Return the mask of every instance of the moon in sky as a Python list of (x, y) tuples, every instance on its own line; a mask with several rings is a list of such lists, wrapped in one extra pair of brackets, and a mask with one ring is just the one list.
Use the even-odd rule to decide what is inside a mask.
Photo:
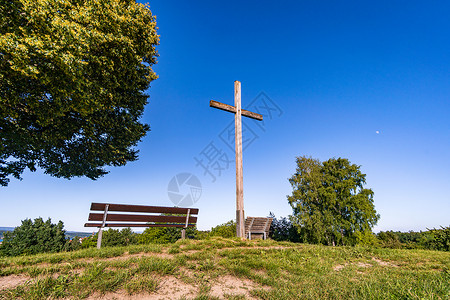
[(377, 129), (376, 134), (380, 134), (380, 130), (379, 132)]

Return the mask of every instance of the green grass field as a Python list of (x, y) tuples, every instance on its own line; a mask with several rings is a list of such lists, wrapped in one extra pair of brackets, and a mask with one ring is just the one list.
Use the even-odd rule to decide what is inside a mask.
[(416, 250), (401, 250), (355, 247), (335, 247), (270, 241), (242, 241), (235, 239), (214, 238), (200, 241), (187, 240), (168, 245), (147, 245), (79, 250), (81, 251), (0, 259), (0, 299), (53, 299), (58, 298), (147, 299), (358, 299), (450, 299), (450, 252)]

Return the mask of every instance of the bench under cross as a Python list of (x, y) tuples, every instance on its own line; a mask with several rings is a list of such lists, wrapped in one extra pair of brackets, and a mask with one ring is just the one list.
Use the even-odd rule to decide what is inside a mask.
[(253, 112), (241, 109), (241, 83), (238, 81), (234, 81), (234, 99), (235, 105), (233, 106), (211, 100), (209, 106), (236, 114), (235, 115), (235, 133), (236, 177), (236, 229), (238, 237), (245, 238), (244, 214), (243, 193), (243, 170), (242, 147), (242, 129), (241, 116), (249, 117), (250, 118), (261, 121), (263, 120), (263, 116)]

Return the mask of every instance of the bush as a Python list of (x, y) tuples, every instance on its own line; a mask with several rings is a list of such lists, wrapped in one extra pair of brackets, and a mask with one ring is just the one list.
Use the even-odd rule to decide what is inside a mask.
[(226, 223), (222, 224), (219, 225), (211, 229), (210, 236), (220, 236), (226, 238), (236, 237), (236, 224), (234, 220), (231, 220)]
[(138, 241), (137, 234), (132, 231), (131, 228), (123, 228), (122, 230), (109, 228), (108, 230), (104, 231), (103, 230), (102, 241), (102, 246), (125, 246), (133, 244), (137, 244)]
[(138, 239), (140, 244), (152, 244), (150, 243), (164, 244), (176, 242), (181, 236), (181, 230), (179, 233), (175, 228), (169, 227), (147, 227), (142, 234), (140, 234)]
[(81, 249), (81, 244), (80, 237), (76, 236), (71, 239), (72, 240), (67, 240), (67, 241), (64, 247), (64, 251), (75, 251)]
[(277, 241), (281, 241), (300, 242), (300, 236), (296, 228), (288, 218), (284, 217), (277, 219), (274, 214), (270, 211), (269, 217), (273, 218), (269, 233), (269, 237)]
[(441, 225), (441, 229), (435, 229), (429, 230), (433, 238), (427, 242), (427, 245), (429, 249), (439, 250), (444, 251), (450, 251), (450, 226), (448, 227), (442, 227)]
[(392, 231), (386, 231), (384, 232), (382, 231), (377, 234), (377, 238), (380, 240), (381, 244), (382, 247), (396, 249), (402, 248), (402, 245), (399, 239), (398, 234)]
[(353, 235), (355, 239), (355, 245), (368, 246), (372, 246), (376, 247), (380, 245), (380, 241), (378, 240), (376, 235), (372, 232), (371, 231), (367, 231), (359, 232), (361, 231), (356, 231)]
[[(140, 244), (148, 244), (153, 243), (162, 244), (173, 243), (180, 239), (182, 234), (181, 235), (182, 228), (178, 227), (147, 227), (143, 233), (139, 235), (138, 239)], [(197, 239), (198, 237), (203, 238), (204, 234), (200, 232), (194, 227), (188, 227), (186, 230), (186, 238), (192, 238)]]
[(58, 252), (62, 250), (66, 243), (64, 226), (62, 221), (59, 221), (58, 224), (52, 224), (50, 218), (44, 222), (42, 218), (38, 218), (33, 221), (29, 219), (23, 220), (21, 226), (16, 227), (12, 232), (6, 232), (4, 236), (3, 243), (0, 247), (0, 251), (3, 255), (10, 256), (14, 256), (47, 252)]
[(94, 247), (96, 247), (97, 243), (98, 233), (97, 233), (83, 239), (82, 238), (81, 247), (83, 249)]

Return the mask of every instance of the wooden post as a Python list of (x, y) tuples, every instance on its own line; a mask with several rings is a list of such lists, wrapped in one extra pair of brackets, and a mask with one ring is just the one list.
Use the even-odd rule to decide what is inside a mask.
[(236, 111), (235, 116), (235, 134), (236, 168), (236, 225), (237, 237), (245, 238), (244, 212), (243, 195), (243, 169), (242, 146), (242, 131), (241, 108), (241, 84), (239, 81), (235, 81), (234, 84), (235, 107)]
[(104, 213), (103, 217), (103, 221), (98, 233), (97, 248), (98, 249), (102, 248), (101, 247), (102, 237), (102, 230), (105, 225), (106, 220), (109, 207), (109, 204), (106, 204)]

